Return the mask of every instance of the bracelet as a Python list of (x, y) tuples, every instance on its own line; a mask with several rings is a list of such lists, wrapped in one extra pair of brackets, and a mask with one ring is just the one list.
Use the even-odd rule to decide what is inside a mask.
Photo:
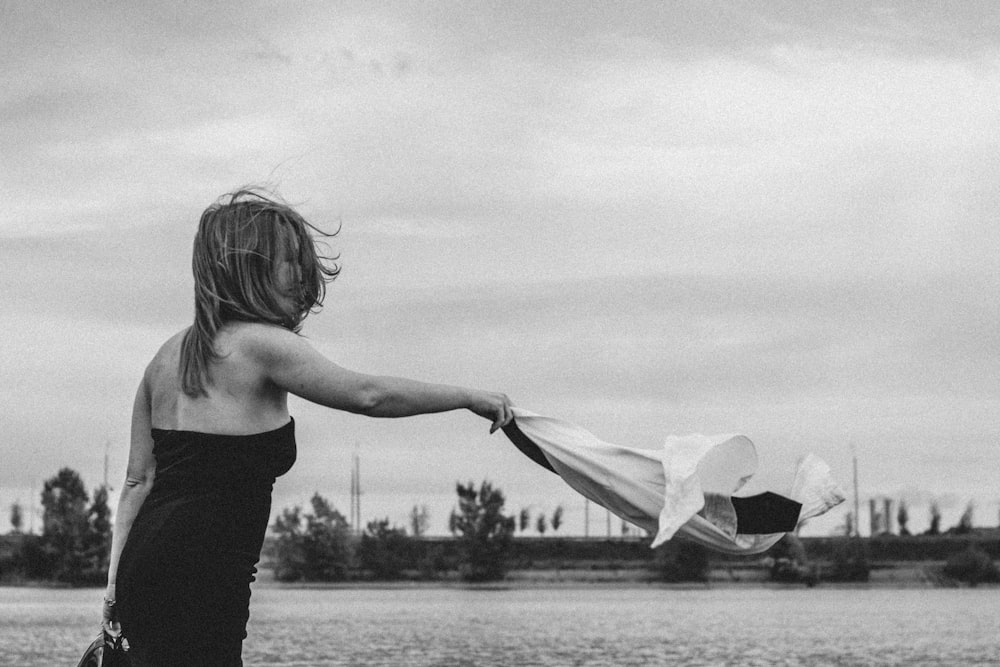
[(116, 605), (116, 600), (105, 597), (104, 600), (104, 604), (107, 606), (112, 607)]

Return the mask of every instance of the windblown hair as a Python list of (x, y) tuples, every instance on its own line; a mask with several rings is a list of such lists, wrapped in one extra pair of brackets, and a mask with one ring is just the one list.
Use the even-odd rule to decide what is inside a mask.
[[(289, 206), (268, 193), (255, 188), (245, 188), (222, 197), (203, 212), (194, 242), (193, 269), (195, 288), (195, 321), (183, 337), (179, 370), (183, 391), (190, 396), (206, 395), (205, 385), (211, 383), (209, 364), (220, 357), (214, 346), (216, 335), (225, 323), (232, 321), (265, 322), (298, 332), (306, 315), (322, 306), (327, 284), (341, 271), (334, 258), (317, 253), (313, 233), (325, 237), (331, 236), (311, 224)], [(293, 252), (300, 283), (294, 309), (282, 305), (276, 268), (289, 252)]]

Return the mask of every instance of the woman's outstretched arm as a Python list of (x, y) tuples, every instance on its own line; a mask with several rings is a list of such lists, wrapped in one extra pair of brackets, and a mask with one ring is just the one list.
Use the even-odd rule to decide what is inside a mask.
[(461, 409), (467, 409), (492, 422), (491, 433), (510, 422), (512, 418), (510, 399), (505, 394), (446, 385), (428, 383), (396, 377), (363, 374), (340, 367), (315, 350), (305, 339), (287, 330), (266, 325), (254, 327), (247, 339), (248, 351), (259, 361), (267, 378), (286, 391), (324, 406), (374, 417), (399, 417)]
[(105, 595), (104, 622), (107, 630), (115, 634), (119, 631), (113, 603), (116, 597), (116, 581), (118, 565), (123, 547), (134, 519), (152, 486), (155, 473), (155, 462), (151, 432), (151, 403), (147, 380), (145, 376), (137, 391), (133, 408), (131, 428), (131, 439), (125, 484), (120, 494), (115, 519), (111, 551), (109, 560), (108, 583)]

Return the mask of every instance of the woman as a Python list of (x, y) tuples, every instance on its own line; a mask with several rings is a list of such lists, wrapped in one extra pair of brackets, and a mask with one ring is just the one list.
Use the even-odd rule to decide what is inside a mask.
[(269, 519), (271, 488), (276, 477), (287, 471), (295, 460), (294, 423), (287, 410), (288, 392), (324, 406), (375, 417), (398, 417), (466, 408), (492, 422), (491, 433), (512, 421), (511, 403), (504, 394), (356, 373), (328, 361), (296, 333), (308, 313), (322, 304), (326, 283), (340, 272), (317, 253), (312, 234), (316, 229), (289, 207), (255, 190), (241, 190), (220, 200), (203, 212), (194, 244), (195, 322), (163, 344), (146, 369), (134, 402), (127, 476), (117, 510), (104, 611), (105, 628), (126, 635), (135, 665), (242, 665), (241, 648), (248, 616), (249, 590)]

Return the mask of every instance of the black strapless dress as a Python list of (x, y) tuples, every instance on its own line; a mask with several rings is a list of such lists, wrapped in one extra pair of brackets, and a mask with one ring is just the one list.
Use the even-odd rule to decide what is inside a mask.
[(294, 420), (276, 430), (250, 435), (224, 435), (187, 431), (152, 429), (156, 472), (153, 486), (134, 520), (119, 561), (116, 585), (120, 621), (135, 665), (209, 665), (223, 667), (242, 665), (241, 650), (249, 614), (250, 590), (270, 516), (272, 486), (276, 478), (289, 470), (296, 458)]

